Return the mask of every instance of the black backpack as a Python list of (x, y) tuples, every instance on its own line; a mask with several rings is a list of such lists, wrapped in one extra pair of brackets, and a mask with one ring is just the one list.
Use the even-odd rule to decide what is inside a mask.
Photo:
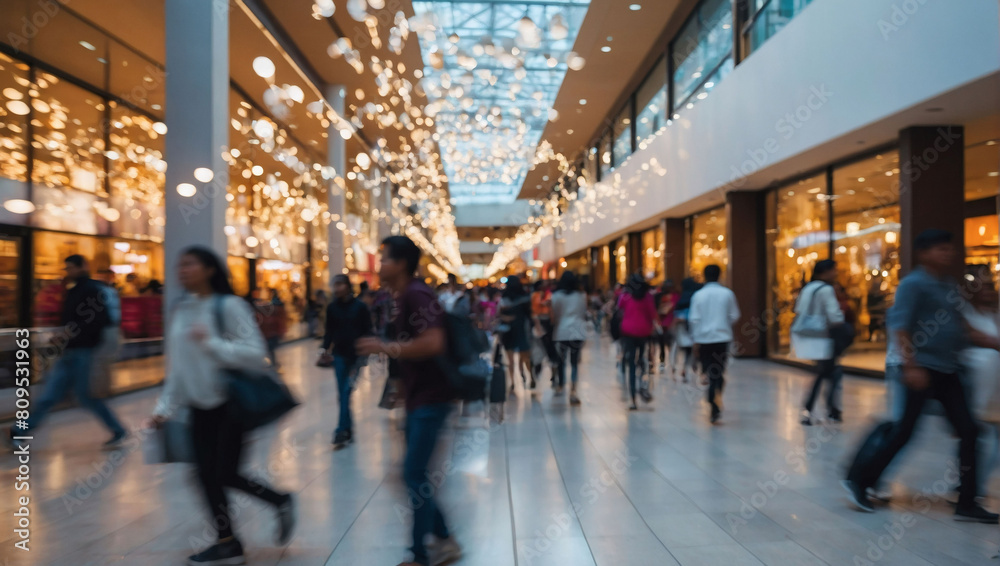
[(447, 341), (447, 349), (445, 354), (439, 357), (439, 362), (449, 379), (452, 387), (461, 400), (480, 400), (487, 394), (486, 388), (493, 372), (491, 364), (480, 356), (489, 350), (489, 342), (484, 331), (475, 327), (471, 319), (467, 316), (445, 313), (444, 318)]

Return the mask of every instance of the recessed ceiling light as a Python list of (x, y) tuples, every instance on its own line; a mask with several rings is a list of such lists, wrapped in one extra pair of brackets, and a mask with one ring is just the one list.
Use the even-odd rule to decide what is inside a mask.
[(988, 175), (990, 177), (996, 177), (1000, 176), (1000, 172), (995, 171), (993, 172), (989, 172)]
[(611, 36), (607, 36), (607, 41), (609, 42), (613, 41), (613, 37)]
[(631, 4), (628, 8), (632, 11), (638, 11), (641, 9), (641, 5), (639, 4)]
[(580, 99), (579, 102), (580, 105), (585, 105), (587, 104), (587, 100), (585, 99)]
[(611, 47), (609, 46), (603, 46), (601, 49), (601, 51), (606, 53), (611, 51)]
[(79, 43), (81, 46), (87, 49), (92, 51), (96, 51), (96, 47), (92, 44), (86, 41), (81, 40)]
[(573, 128), (566, 131), (568, 135), (572, 135), (574, 132)]

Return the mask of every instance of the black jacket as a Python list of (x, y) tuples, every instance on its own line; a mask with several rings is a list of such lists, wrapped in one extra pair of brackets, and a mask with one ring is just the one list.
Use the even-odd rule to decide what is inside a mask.
[(372, 322), (369, 310), (366, 304), (355, 297), (352, 297), (346, 301), (334, 298), (327, 308), (325, 333), (323, 343), (323, 348), (328, 349), (330, 345), (334, 345), (333, 354), (354, 360), (357, 356), (354, 343), (361, 337), (372, 335)]
[(76, 281), (75, 285), (67, 291), (63, 307), (62, 319), (66, 341), (66, 348), (94, 348), (101, 342), (103, 329), (111, 323), (108, 306), (105, 304), (102, 284), (88, 277), (84, 277)]

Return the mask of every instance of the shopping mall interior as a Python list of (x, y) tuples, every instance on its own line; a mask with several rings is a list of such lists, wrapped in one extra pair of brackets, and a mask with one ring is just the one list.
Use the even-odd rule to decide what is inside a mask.
[[(874, 424), (891, 418), (890, 318), (898, 285), (917, 267), (916, 236), (929, 228), (949, 231), (958, 254), (951, 276), (988, 272), (995, 289), (1000, 278), (1000, 6), (993, 0), (78, 0), (0, 0), (0, 418), (15, 424), (25, 398), (37, 403), (51, 383), (52, 341), (66, 330), (67, 257), (79, 254), (120, 300), (117, 350), (82, 385), (120, 416), (132, 438), (142, 439), (172, 364), (165, 341), (174, 307), (186, 298), (176, 267), (184, 249), (201, 245), (223, 258), (233, 290), (257, 312), (263, 337), (276, 342), (281, 377), (302, 404), (288, 416), (250, 435), (241, 466), (297, 495), (298, 527), (281, 546), (272, 541), (273, 513), (260, 502), (234, 499), (233, 521), (250, 565), (407, 564), (415, 513), (402, 470), (411, 448), (405, 410), (383, 408), (395, 365), (376, 355), (358, 373), (351, 398), (358, 440), (330, 450), (342, 393), (332, 369), (316, 367), (327, 306), (335, 278), (346, 274), (355, 293), (379, 298), (383, 239), (402, 234), (422, 251), (416, 276), (440, 292), (451, 274), (484, 305), (516, 279), (528, 286), (574, 274), (587, 297), (586, 336), (571, 401), (555, 383), (563, 352), (529, 330), (537, 389), (504, 368), (503, 402), (466, 402), (446, 420), (434, 461), (434, 496), (463, 552), (442, 563), (492, 565), (989, 564), (1000, 544), (997, 527), (952, 521), (958, 445), (937, 404), (886, 480), (892, 499), (870, 515), (850, 509), (839, 481)], [(102, 427), (70, 395), (32, 438), (30, 506), (20, 503), (24, 459), (0, 454), (4, 565), (181, 564), (215, 533), (189, 464), (150, 464), (145, 442), (101, 453)], [(610, 333), (615, 288), (637, 275), (652, 288), (678, 291), (687, 277), (700, 284), (712, 264), (737, 301), (723, 422), (710, 421), (701, 378), (678, 379), (674, 359), (644, 362), (651, 401), (627, 410), (620, 347)], [(791, 346), (797, 302), (818, 261), (835, 260), (840, 303), (855, 337), (841, 357), (840, 418), (802, 427), (800, 411), (816, 372)], [(487, 363), (502, 368), (509, 324), (476, 319), (491, 341)], [(1000, 510), (1000, 481), (983, 455), (981, 501), (988, 510)], [(13, 512), (30, 507), (31, 551), (19, 547), (26, 522)], [(981, 434), (982, 453), (996, 453), (996, 424)]]

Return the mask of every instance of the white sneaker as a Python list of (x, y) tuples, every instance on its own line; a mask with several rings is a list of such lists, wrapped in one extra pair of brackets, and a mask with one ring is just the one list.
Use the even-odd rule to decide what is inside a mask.
[(462, 558), (462, 551), (460, 547), (453, 537), (441, 540), (436, 539), (431, 543), (427, 545), (427, 549), (431, 562), (431, 566), (439, 566), (451, 563)]

